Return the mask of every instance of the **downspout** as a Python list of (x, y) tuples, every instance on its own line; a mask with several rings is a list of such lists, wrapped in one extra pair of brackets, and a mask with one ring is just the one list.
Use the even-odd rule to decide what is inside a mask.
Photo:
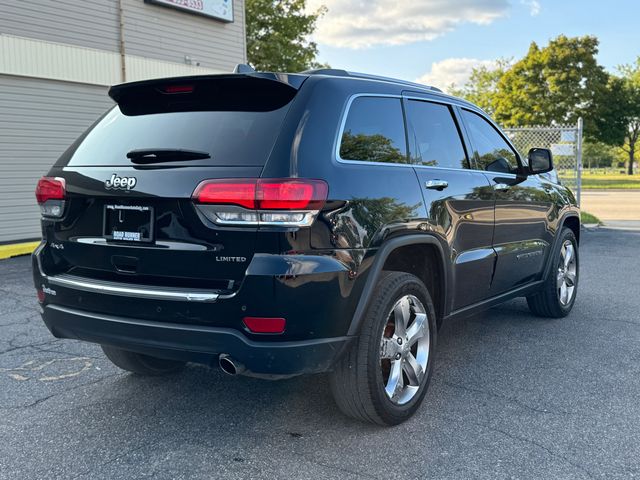
[(121, 82), (126, 82), (126, 63), (125, 50), (124, 27), (124, 19), (123, 4), (123, 0), (118, 0), (118, 7), (119, 29), (119, 51), (120, 55), (121, 77)]
[(246, 2), (242, 1), (243, 15), (242, 35), (243, 45), (243, 63), (248, 64), (249, 64), (248, 60), (247, 45), (246, 21)]

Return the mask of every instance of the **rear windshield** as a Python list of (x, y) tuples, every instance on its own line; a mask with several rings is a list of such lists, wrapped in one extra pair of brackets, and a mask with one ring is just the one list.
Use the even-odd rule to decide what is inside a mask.
[(208, 153), (212, 158), (177, 162), (181, 165), (244, 166), (261, 166), (265, 164), (279, 132), (285, 115), (288, 109), (287, 105), (278, 109), (265, 112), (237, 111), (197, 111), (162, 113), (130, 116), (124, 115), (118, 106), (109, 111), (96, 125), (82, 136), (63, 156), (58, 163), (73, 166), (116, 166), (134, 165), (126, 155), (132, 150), (147, 149), (174, 149), (191, 150)]

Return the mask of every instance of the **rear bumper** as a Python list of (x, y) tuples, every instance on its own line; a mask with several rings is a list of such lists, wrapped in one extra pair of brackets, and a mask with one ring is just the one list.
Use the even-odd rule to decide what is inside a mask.
[(225, 353), (245, 366), (247, 371), (255, 375), (275, 378), (328, 371), (344, 349), (349, 345), (354, 337), (340, 337), (300, 341), (262, 342), (250, 340), (240, 333), (232, 329), (149, 321), (87, 312), (52, 304), (43, 307), (42, 317), (47, 327), (55, 337), (75, 339), (114, 346), (141, 353), (160, 357), (215, 365), (220, 354)]
[[(284, 255), (255, 254), (236, 290), (220, 290), (189, 287), (185, 284), (171, 287), (142, 285), (132, 276), (121, 276), (122, 281), (106, 281), (68, 273), (68, 265), (58, 259), (53, 248), (44, 241), (33, 254), (33, 275), (35, 287), (43, 292), (44, 305), (52, 305), (103, 315), (185, 326), (220, 328), (233, 331), (247, 340), (262, 343), (316, 340), (346, 336), (361, 292), (365, 275), (352, 278), (350, 269), (355, 267), (341, 255), (332, 253)], [(243, 317), (274, 317), (287, 319), (285, 332), (276, 338), (250, 332), (243, 323)]]

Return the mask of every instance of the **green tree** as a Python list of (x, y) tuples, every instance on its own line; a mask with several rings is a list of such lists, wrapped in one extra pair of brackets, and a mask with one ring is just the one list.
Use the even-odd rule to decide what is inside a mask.
[(409, 158), (393, 145), (392, 140), (380, 134), (367, 135), (365, 134), (352, 134), (350, 130), (343, 133), (340, 149), (340, 156), (345, 159), (381, 162), (388, 163), (409, 163)]
[(451, 94), (465, 99), (473, 103), (481, 108), (491, 115), (495, 114), (495, 98), (498, 88), (499, 81), (509, 68), (512, 62), (512, 59), (499, 59), (494, 67), (482, 66), (473, 68), (469, 80), (462, 86), (458, 88), (454, 85), (449, 90)]
[(585, 141), (583, 145), (583, 163), (588, 169), (595, 168), (606, 168), (615, 166), (619, 158), (619, 153), (616, 147), (597, 141)]
[(297, 72), (322, 66), (315, 61), (318, 51), (316, 43), (309, 40), (309, 36), (314, 32), (317, 20), (326, 12), (326, 8), (322, 7), (315, 12), (309, 13), (305, 10), (307, 0), (246, 0), (245, 6), (246, 16), (247, 53), (249, 62), (255, 68), (262, 71)]
[[(385, 197), (376, 199), (366, 198), (354, 198), (349, 202), (355, 222), (351, 222), (354, 229), (354, 234), (358, 234), (356, 230), (359, 225), (366, 232), (376, 231), (376, 233), (373, 238), (367, 237), (366, 243), (376, 243), (376, 237), (380, 236), (384, 237), (393, 231), (388, 228), (381, 230), (381, 228), (396, 223), (400, 223), (415, 219), (418, 215), (420, 204), (408, 205), (399, 201), (396, 198)], [(349, 221), (348, 217), (344, 216), (344, 220)]]
[(611, 77), (595, 111), (595, 117), (592, 135), (607, 144), (621, 147), (627, 155), (627, 173), (631, 176), (634, 172), (633, 167), (640, 138), (640, 57), (633, 63), (619, 67), (621, 77)]
[(587, 128), (592, 120), (592, 111), (607, 83), (608, 75), (597, 62), (598, 38), (591, 36), (570, 38), (562, 35), (550, 41), (548, 46), (541, 48), (533, 41), (526, 56), (517, 62), (502, 75), (497, 84), (497, 91), (493, 97), (496, 119), (505, 126), (514, 126), (559, 123), (575, 123), (580, 116), (584, 117)]

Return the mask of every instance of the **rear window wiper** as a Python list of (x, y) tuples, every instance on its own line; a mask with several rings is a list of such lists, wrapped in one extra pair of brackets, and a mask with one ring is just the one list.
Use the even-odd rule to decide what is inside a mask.
[(195, 150), (177, 149), (170, 149), (150, 148), (148, 149), (138, 149), (129, 151), (126, 156), (130, 159), (132, 163), (141, 164), (147, 164), (178, 161), (183, 161), (203, 159), (207, 159), (211, 158), (210, 153)]

